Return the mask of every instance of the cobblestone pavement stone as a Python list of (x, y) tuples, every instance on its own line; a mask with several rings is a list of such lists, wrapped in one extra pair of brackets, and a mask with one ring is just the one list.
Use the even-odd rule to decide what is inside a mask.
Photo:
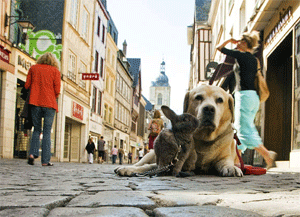
[(224, 217), (239, 216), (300, 216), (300, 170), (282, 170), (274, 168), (269, 171), (265, 175), (257, 176), (252, 175), (239, 178), (210, 176), (206, 175), (185, 178), (165, 177), (119, 177), (113, 171), (117, 165), (107, 164), (61, 163), (56, 162), (53, 167), (42, 167), (38, 162), (33, 166), (28, 165), (26, 160), (18, 159), (7, 160), (0, 158), (0, 216), (31, 216), (35, 217), (46, 216), (113, 216), (124, 217), (132, 216), (141, 217), (152, 216), (179, 217), (220, 216)]

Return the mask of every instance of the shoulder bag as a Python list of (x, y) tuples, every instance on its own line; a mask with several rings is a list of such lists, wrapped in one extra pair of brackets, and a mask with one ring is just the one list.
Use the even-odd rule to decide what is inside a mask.
[(255, 88), (258, 94), (260, 99), (260, 103), (261, 103), (265, 102), (268, 98), (270, 94), (266, 81), (263, 76), (261, 70), (260, 62), (258, 58), (256, 58), (257, 60), (257, 67), (258, 67), (255, 79)]

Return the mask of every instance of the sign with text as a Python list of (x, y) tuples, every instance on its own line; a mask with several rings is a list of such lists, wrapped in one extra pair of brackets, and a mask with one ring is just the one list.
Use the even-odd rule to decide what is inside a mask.
[(97, 73), (82, 73), (82, 80), (99, 80), (99, 74)]
[(8, 63), (9, 63), (9, 55), (10, 51), (9, 51), (3, 48), (5, 47), (1, 46), (0, 47), (0, 59), (5, 62)]
[(82, 106), (75, 102), (73, 102), (72, 115), (77, 118), (81, 120), (83, 120), (83, 116), (84, 108)]

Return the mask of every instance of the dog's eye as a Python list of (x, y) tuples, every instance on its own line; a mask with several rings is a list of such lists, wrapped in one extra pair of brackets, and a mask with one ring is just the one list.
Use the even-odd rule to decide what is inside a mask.
[(195, 99), (199, 101), (202, 101), (203, 100), (203, 96), (202, 95), (198, 95), (198, 97), (197, 95)]
[(223, 103), (223, 99), (220, 97), (218, 98), (217, 98), (216, 102), (219, 103)]

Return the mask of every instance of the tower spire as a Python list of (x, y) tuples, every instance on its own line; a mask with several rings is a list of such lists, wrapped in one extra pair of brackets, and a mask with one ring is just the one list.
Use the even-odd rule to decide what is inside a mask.
[(163, 58), (160, 68), (161, 73), (164, 74), (165, 74), (165, 63), (164, 58)]

